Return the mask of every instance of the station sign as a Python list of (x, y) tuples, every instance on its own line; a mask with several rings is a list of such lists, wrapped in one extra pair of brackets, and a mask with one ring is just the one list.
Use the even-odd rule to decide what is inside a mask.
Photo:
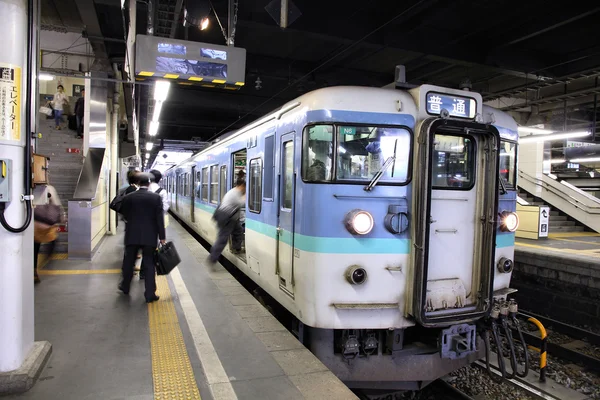
[(440, 115), (443, 109), (448, 110), (449, 116), (461, 118), (473, 119), (476, 115), (477, 103), (475, 99), (469, 97), (445, 94), (436, 92), (428, 92), (426, 96), (426, 110), (429, 115)]
[(548, 237), (549, 227), (550, 208), (547, 206), (540, 206), (539, 209), (540, 214), (539, 217), (539, 224), (538, 237)]
[(145, 35), (137, 35), (136, 42), (135, 72), (137, 77), (159, 77), (209, 85), (229, 85), (239, 88), (245, 84), (246, 49), (232, 46), (224, 46), (199, 42), (184, 41)]

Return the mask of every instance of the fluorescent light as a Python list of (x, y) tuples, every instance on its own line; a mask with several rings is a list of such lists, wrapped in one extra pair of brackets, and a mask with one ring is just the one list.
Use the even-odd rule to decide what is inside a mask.
[(146, 159), (149, 159), (150, 157), (150, 153), (146, 153), (145, 155)]
[(40, 81), (50, 81), (54, 80), (54, 76), (48, 74), (42, 73), (40, 73), (38, 78), (39, 78)]
[(151, 151), (154, 145), (152, 142), (146, 142), (146, 149), (147, 151)]
[(159, 123), (156, 121), (151, 121), (150, 124), (148, 134), (151, 136), (156, 136), (159, 127)]
[(159, 120), (160, 115), (163, 103), (162, 101), (156, 101), (154, 107), (152, 121), (158, 122)]
[(154, 100), (159, 101), (165, 101), (167, 98), (170, 86), (170, 81), (159, 80), (155, 82), (154, 93)]
[(201, 30), (205, 30), (208, 27), (209, 23), (209, 19), (210, 18), (206, 17), (202, 19), (200, 27)]
[(519, 138), (519, 143), (526, 143), (548, 141), (559, 140), (564, 139), (577, 138), (589, 136), (591, 132), (587, 131), (582, 131), (578, 132), (572, 132), (558, 133), (547, 135), (532, 135), (521, 138)]
[(569, 160), (570, 163), (577, 163), (596, 162), (600, 162), (600, 157), (593, 157), (589, 158), (578, 158)]
[(521, 133), (541, 134), (551, 134), (555, 131), (543, 129), (530, 127), (518, 127), (518, 132)]
[(557, 164), (564, 163), (567, 161), (564, 159), (554, 159), (550, 160), (551, 165), (552, 164)]

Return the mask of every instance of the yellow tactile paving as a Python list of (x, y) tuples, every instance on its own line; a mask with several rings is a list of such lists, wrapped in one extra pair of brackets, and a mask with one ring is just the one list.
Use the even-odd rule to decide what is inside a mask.
[(38, 271), (42, 270), (48, 263), (51, 260), (64, 260), (68, 259), (68, 254), (66, 253), (53, 253), (50, 258), (49, 256), (48, 258), (46, 254), (38, 254)]
[(518, 246), (534, 248), (543, 250), (569, 254), (578, 255), (583, 255), (592, 257), (596, 258), (600, 258), (600, 254), (594, 253), (585, 253), (581, 250), (569, 249), (553, 248), (545, 246), (537, 245), (526, 243), (518, 242), (514, 243)]
[(200, 395), (184, 341), (171, 294), (166, 277), (160, 276), (156, 278), (157, 286), (157, 293), (160, 297), (159, 301), (148, 304), (153, 379), (154, 385), (154, 400), (192, 400), (200, 399)]
[(559, 238), (563, 238), (584, 237), (596, 237), (600, 236), (600, 234), (593, 232), (564, 232), (560, 233), (549, 233), (549, 236), (548, 234), (549, 239)]
[(116, 274), (121, 273), (121, 269), (98, 269), (94, 270), (44, 270), (38, 271), (38, 274), (43, 275), (82, 275), (105, 274)]

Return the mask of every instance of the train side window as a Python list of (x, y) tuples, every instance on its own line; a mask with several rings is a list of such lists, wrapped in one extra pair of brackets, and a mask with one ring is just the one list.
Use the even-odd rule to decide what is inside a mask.
[(219, 202), (220, 202), (227, 192), (227, 167), (226, 165), (222, 165), (220, 169), (220, 193)]
[(249, 176), (249, 182), (248, 205), (251, 212), (257, 213), (261, 213), (262, 199), (262, 161), (259, 157), (250, 161)]
[(188, 197), (189, 197), (191, 193), (190, 192), (190, 173), (186, 173), (185, 176), (185, 196)]
[(274, 178), (275, 174), (275, 162), (274, 164), (275, 156), (274, 150), (275, 148), (275, 137), (276, 136), (272, 135), (265, 138), (264, 166), (264, 170), (263, 197), (265, 201), (273, 201)]
[(319, 182), (331, 180), (333, 168), (333, 137), (334, 127), (331, 125), (316, 125), (314, 126), (308, 126), (304, 129), (303, 138), (302, 177), (305, 181)]
[(219, 181), (219, 174), (218, 165), (214, 165), (210, 167), (210, 202), (214, 204), (217, 204), (219, 199), (218, 198), (219, 193), (218, 189)]
[(202, 201), (208, 201), (208, 180), (209, 174), (208, 167), (204, 167), (202, 170), (201, 194), (201, 197)]
[(196, 198), (200, 198), (201, 194), (200, 192), (201, 184), (201, 173), (200, 171), (196, 171), (195, 182), (195, 186), (194, 191), (195, 189), (195, 196)]

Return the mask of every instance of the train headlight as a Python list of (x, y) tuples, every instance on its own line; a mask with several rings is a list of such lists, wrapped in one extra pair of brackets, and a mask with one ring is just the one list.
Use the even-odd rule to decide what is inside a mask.
[(513, 212), (503, 211), (500, 215), (501, 220), (500, 223), (500, 227), (501, 231), (506, 232), (514, 232), (518, 229), (519, 223), (519, 218), (517, 214)]
[(374, 221), (372, 216), (369, 212), (362, 210), (356, 209), (349, 212), (346, 216), (345, 221), (345, 225), (348, 231), (353, 234), (364, 235), (368, 234), (372, 230), (374, 225)]
[(367, 279), (367, 274), (366, 270), (358, 266), (352, 266), (347, 269), (346, 274), (346, 279), (347, 279), (349, 283), (359, 285), (364, 283)]

